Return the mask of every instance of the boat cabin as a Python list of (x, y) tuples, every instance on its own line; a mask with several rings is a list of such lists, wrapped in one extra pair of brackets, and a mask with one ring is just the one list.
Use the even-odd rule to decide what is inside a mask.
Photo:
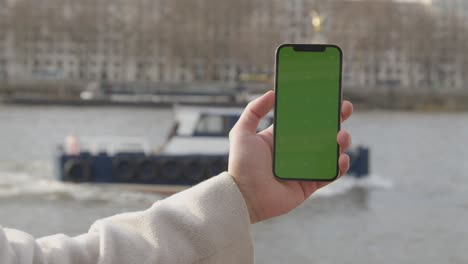
[[(237, 121), (242, 113), (243, 108), (196, 107), (184, 106), (175, 108), (175, 120), (174, 125), (166, 142), (159, 153), (164, 154), (168, 154), (172, 155), (177, 154), (227, 154), (229, 150), (228, 134)], [(273, 113), (269, 112), (266, 117), (261, 120), (258, 129), (260, 131), (270, 126), (273, 122)]]

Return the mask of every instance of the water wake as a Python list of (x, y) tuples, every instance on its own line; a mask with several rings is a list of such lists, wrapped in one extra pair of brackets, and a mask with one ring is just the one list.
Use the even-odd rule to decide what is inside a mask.
[(0, 166), (0, 198), (29, 197), (35, 197), (50, 200), (66, 200), (89, 201), (101, 202), (126, 203), (130, 201), (137, 202), (153, 202), (165, 197), (162, 195), (147, 193), (135, 192), (127, 190), (123, 190), (117, 186), (110, 186), (91, 184), (76, 184), (59, 182), (52, 177), (54, 171), (49, 168), (45, 168), (45, 170), (33, 170), (30, 168), (23, 168), (20, 166)]
[(362, 188), (370, 190), (387, 190), (392, 189), (394, 185), (392, 181), (381, 176), (376, 174), (372, 174), (367, 177), (362, 178), (348, 177), (343, 177), (336, 181), (328, 185), (314, 193), (313, 197), (327, 197), (340, 195), (345, 193), (355, 188)]
[[(66, 200), (89, 201), (102, 202), (125, 203), (130, 201), (153, 202), (166, 196), (158, 194), (138, 192), (121, 188), (117, 185), (81, 184), (64, 183), (56, 180), (50, 176), (54, 175), (53, 168), (45, 163), (34, 163), (27, 167), (17, 164), (0, 164), (0, 197), (6, 198), (13, 197), (36, 197), (51, 200)], [(317, 191), (312, 197), (329, 197), (343, 194), (355, 188), (362, 188), (372, 190), (387, 190), (393, 188), (393, 182), (376, 174), (363, 178), (359, 179), (352, 177), (344, 177), (332, 183)]]

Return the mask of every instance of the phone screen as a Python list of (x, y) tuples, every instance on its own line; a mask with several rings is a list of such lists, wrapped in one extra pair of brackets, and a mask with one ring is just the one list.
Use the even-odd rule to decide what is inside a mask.
[(276, 97), (275, 116), (274, 163), (273, 168), (275, 176), (282, 179), (330, 181), (336, 178), (339, 172), (338, 166), (339, 148), (337, 141), (337, 133), (340, 129), (341, 83), (342, 53), (339, 47), (331, 45), (303, 45), (285, 44), (278, 48), (276, 56)]

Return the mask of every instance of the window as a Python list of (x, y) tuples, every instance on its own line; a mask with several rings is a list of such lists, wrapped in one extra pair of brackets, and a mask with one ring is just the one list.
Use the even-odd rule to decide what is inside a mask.
[(218, 116), (202, 115), (197, 125), (195, 132), (195, 134), (202, 135), (212, 135), (216, 134), (223, 135), (225, 130), (226, 122), (226, 121), (222, 116)]
[(262, 119), (261, 120), (257, 129), (258, 132), (263, 130), (267, 128), (273, 123), (273, 119), (271, 117), (267, 117)]
[[(216, 115), (210, 115), (206, 114), (201, 116), (198, 123), (195, 131), (195, 135), (210, 136), (228, 136), (229, 132), (234, 125), (238, 121), (239, 115), (228, 115), (224, 116)], [(257, 131), (261, 131), (267, 128), (271, 125), (273, 121), (273, 117), (266, 117), (261, 120), (258, 127)]]
[(158, 80), (160, 81), (164, 81), (165, 77), (164, 79), (164, 65), (162, 64), (160, 64), (158, 70)]

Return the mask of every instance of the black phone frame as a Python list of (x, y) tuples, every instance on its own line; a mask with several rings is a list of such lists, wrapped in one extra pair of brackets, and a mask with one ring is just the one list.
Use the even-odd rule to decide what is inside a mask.
[(272, 171), (274, 176), (278, 179), (284, 181), (298, 181), (321, 182), (331, 182), (337, 179), (340, 175), (339, 163), (340, 151), (340, 147), (337, 141), (337, 153), (336, 172), (334, 177), (330, 179), (317, 179), (289, 178), (283, 178), (277, 175), (275, 170), (276, 156), (276, 126), (278, 106), (277, 102), (278, 94), (278, 75), (279, 53), (281, 48), (288, 47), (292, 47), (295, 51), (304, 52), (323, 52), (329, 47), (333, 48), (337, 48), (340, 54), (340, 64), (339, 85), (338, 108), (338, 128), (337, 135), (341, 128), (342, 95), (342, 83), (343, 61), (343, 52), (341, 48), (337, 45), (333, 44), (294, 44), (286, 43), (281, 45), (276, 49), (275, 60), (275, 83), (274, 87), (275, 95), (274, 120), (274, 129), (273, 152), (273, 162)]

